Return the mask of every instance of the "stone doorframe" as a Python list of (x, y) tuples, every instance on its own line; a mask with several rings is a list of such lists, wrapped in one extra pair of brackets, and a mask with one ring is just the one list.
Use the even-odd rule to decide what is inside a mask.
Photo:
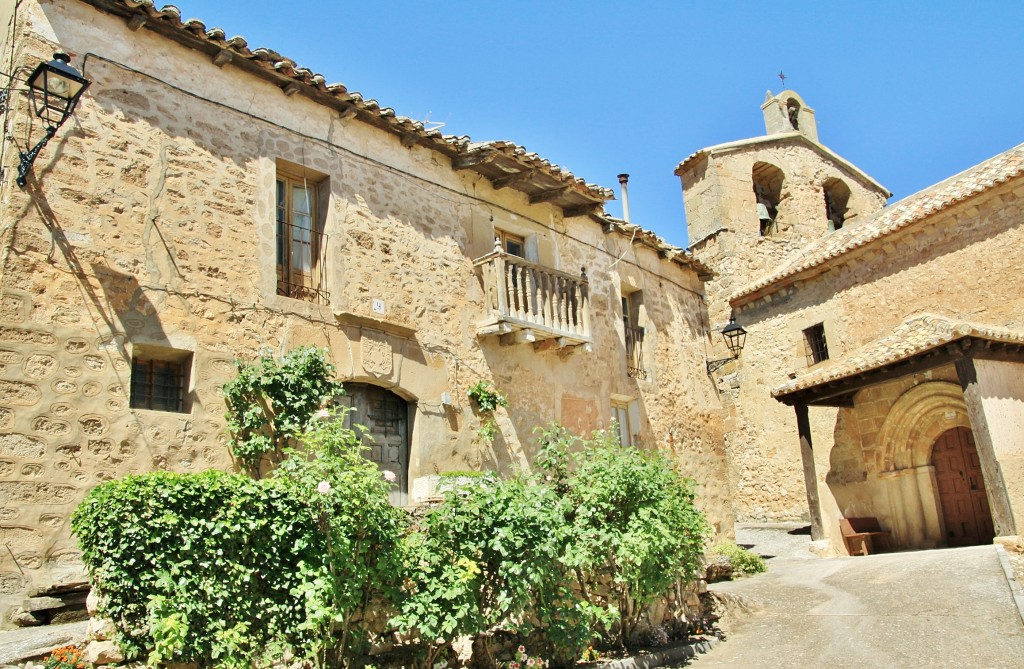
[(931, 460), (934, 443), (946, 430), (958, 427), (972, 429), (962, 389), (956, 384), (943, 381), (931, 381), (914, 386), (901, 395), (892, 405), (879, 432), (875, 468), (883, 495), (888, 503), (888, 511), (895, 544), (915, 548), (930, 548), (942, 545), (946, 534), (934, 469)]

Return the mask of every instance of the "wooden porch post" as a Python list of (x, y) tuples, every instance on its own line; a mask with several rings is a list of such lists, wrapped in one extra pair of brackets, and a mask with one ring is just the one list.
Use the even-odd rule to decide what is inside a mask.
[(803, 403), (795, 403), (794, 407), (796, 414), (800, 446), (809, 511), (811, 522), (811, 538), (816, 541), (824, 538), (818, 491), (811, 432), (809, 420), (808, 405)]
[(1016, 535), (1016, 527), (1006, 487), (996, 455), (993, 441), (983, 403), (977, 377), (977, 369), (972, 358), (958, 359), (955, 364), (966, 406), (984, 479), (985, 487), (996, 536)]

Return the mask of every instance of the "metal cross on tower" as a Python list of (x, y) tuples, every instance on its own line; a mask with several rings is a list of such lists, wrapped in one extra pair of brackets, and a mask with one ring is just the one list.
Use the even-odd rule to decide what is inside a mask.
[(785, 85), (786, 75), (781, 71), (778, 75), (778, 76), (782, 82), (783, 88)]

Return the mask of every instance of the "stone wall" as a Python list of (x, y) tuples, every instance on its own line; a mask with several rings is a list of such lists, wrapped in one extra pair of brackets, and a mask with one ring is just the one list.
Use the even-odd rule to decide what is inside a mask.
[[(720, 329), (733, 313), (728, 299), (742, 288), (775, 269), (786, 257), (828, 232), (822, 185), (839, 178), (851, 188), (847, 225), (852, 225), (885, 205), (884, 193), (812, 147), (802, 138), (787, 137), (767, 142), (752, 139), (749, 145), (710, 151), (710, 155), (687, 164), (679, 173), (683, 185), (688, 225), (695, 255), (715, 270), (716, 277), (706, 285), (711, 328)], [(830, 321), (837, 317), (830, 309), (806, 310), (828, 292), (824, 287), (803, 303), (778, 314), (769, 307), (752, 315), (737, 313), (737, 320), (748, 330), (747, 345), (738, 364), (729, 364), (716, 374), (727, 413), (726, 436), (734, 509), (738, 521), (781, 521), (807, 518), (807, 505), (798, 445), (790, 435), (796, 430), (793, 411), (770, 398), (771, 389), (787, 380), (787, 372), (805, 366), (801, 330), (823, 319)], [(785, 174), (775, 233), (761, 237), (751, 174), (756, 163), (772, 164)], [(814, 416), (814, 424), (823, 432), (836, 421), (834, 415)], [(719, 336), (714, 335), (712, 354), (716, 359), (729, 356)]]
[[(28, 67), (62, 47), (94, 82), (74, 117), (42, 153), (24, 191), (14, 186), (15, 145), (8, 145), (4, 164), (0, 341), (0, 534), (17, 562), (5, 555), (0, 572), (0, 608), (7, 612), (32, 590), (81, 578), (78, 552), (69, 527), (69, 515), (88, 490), (102, 481), (132, 472), (231, 468), (220, 386), (234, 375), (234, 361), (307, 344), (327, 346), (342, 378), (389, 387), (414, 406), (409, 480), (456, 469), (499, 469), (528, 464), (535, 449), (533, 428), (558, 419), (578, 430), (607, 427), (613, 400), (630, 405), (639, 444), (672, 452), (682, 470), (699, 481), (699, 503), (720, 533), (732, 532), (719, 399), (703, 371), (706, 314), (697, 273), (583, 217), (564, 219), (559, 209), (451, 168), (445, 157), (363, 124), (227, 66), (218, 69), (208, 58), (79, 2), (22, 2), (16, 28), (15, 61)], [(500, 344), (497, 337), (478, 337), (476, 324), (487, 316), (474, 259), (490, 251), (496, 227), (531, 236), (541, 262), (571, 274), (586, 266), (591, 291), (592, 351)], [(276, 295), (275, 173), (296, 167), (320, 182), (329, 304), (319, 305)], [(130, 409), (131, 359), (140, 352), (173, 350), (191, 358), (185, 412)], [(620, 296), (642, 290), (647, 379), (627, 377)], [(511, 402), (497, 417), (500, 434), (492, 445), (479, 440), (465, 390), (480, 379), (491, 380)], [(31, 125), (24, 96), (14, 97), (8, 121), (20, 148), (40, 131)]]
[[(741, 464), (734, 484), (742, 496), (751, 485), (762, 494), (745, 503), (748, 514), (762, 514), (761, 500), (775, 508), (807, 511), (794, 413), (768, 396), (771, 390), (808, 367), (802, 340), (802, 329), (823, 322), (832, 361), (891, 332), (910, 315), (926, 313), (1019, 331), (1024, 327), (1024, 297), (1014, 288), (1020, 279), (1016, 251), (1024, 241), (1024, 182), (1017, 178), (963, 202), (946, 207), (919, 222), (831, 262), (829, 271), (739, 308), (738, 317), (750, 331), (739, 372), (738, 411), (749, 418), (742, 437), (760, 445), (739, 457), (736, 448), (731, 449), (732, 462)], [(893, 414), (892, 405), (921, 385), (941, 383), (954, 389), (946, 427), (969, 425), (955, 369), (947, 367), (860, 391), (855, 398), (856, 409), (810, 408), (822, 508), (828, 535), (840, 544), (836, 519), (842, 515), (876, 515), (896, 532), (903, 545), (935, 545), (938, 521), (933, 512), (922, 510), (918, 521), (894, 519), (892, 509), (901, 508), (910, 497), (894, 483), (873, 479), (887, 469), (880, 431)], [(1012, 438), (1005, 448), (1004, 479), (1011, 494), (1024, 486)], [(767, 487), (769, 482), (786, 480), (787, 499)]]

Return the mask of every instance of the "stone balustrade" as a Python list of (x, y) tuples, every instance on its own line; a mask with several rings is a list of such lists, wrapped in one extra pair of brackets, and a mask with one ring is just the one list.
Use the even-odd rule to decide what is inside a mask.
[(579, 278), (497, 250), (476, 260), (474, 264), (483, 282), (488, 317), (477, 326), (479, 336), (500, 335), (504, 345), (555, 339), (560, 346), (590, 344), (592, 340), (589, 307), (589, 285), (584, 267)]

